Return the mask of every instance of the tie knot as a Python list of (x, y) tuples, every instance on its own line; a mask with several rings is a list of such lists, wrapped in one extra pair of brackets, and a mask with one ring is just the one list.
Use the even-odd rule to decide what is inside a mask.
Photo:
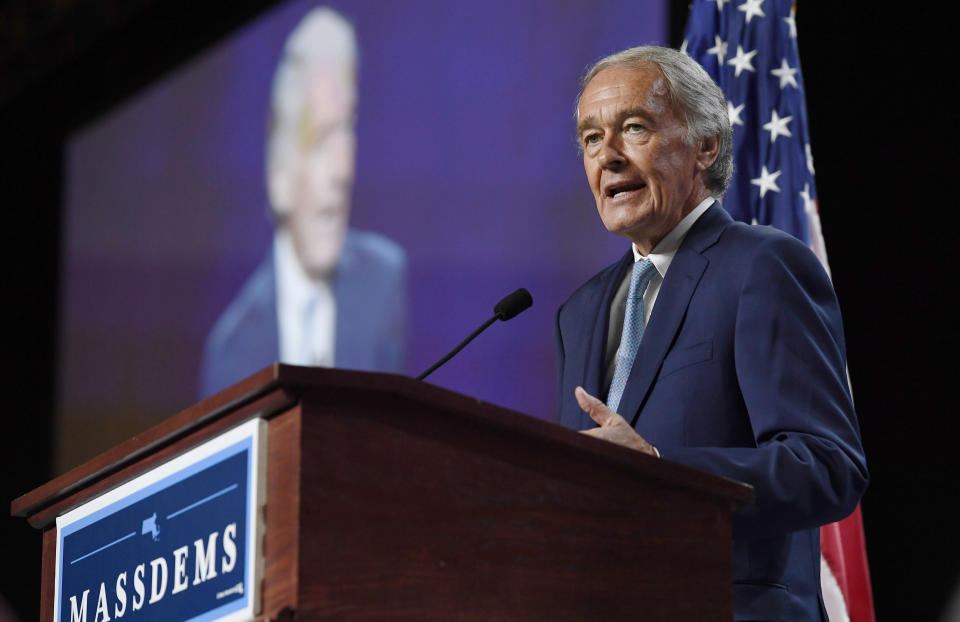
[(630, 298), (638, 297), (642, 297), (645, 291), (646, 287), (656, 270), (654, 264), (649, 258), (644, 258), (634, 263), (633, 268), (629, 294)]

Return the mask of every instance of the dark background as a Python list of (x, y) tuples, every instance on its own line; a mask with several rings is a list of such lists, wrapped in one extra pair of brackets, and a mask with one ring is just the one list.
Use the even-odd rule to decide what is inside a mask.
[[(947, 301), (958, 263), (948, 258), (954, 233), (950, 186), (955, 166), (950, 79), (957, 71), (941, 55), (950, 53), (947, 18), (921, 2), (892, 12), (850, 3), (803, 3), (797, 17), (823, 228), (836, 288), (844, 311), (852, 382), (873, 481), (862, 503), (877, 613), (880, 620), (936, 620), (960, 577), (951, 500), (957, 497), (952, 447), (956, 413), (948, 396), (956, 365), (949, 362), (958, 342)], [(202, 3), (173, 0), (1, 0), (0, 5), (0, 201), (5, 219), (4, 244), (6, 373), (4, 427), (0, 435), (0, 499), (8, 501), (49, 479), (61, 217), (61, 147), (66, 134), (274, 4), (267, 0)], [(38, 617), (40, 538), (22, 519), (0, 518), (2, 557), (0, 592), (25, 621)], [(672, 1), (674, 44), (680, 41), (687, 3)]]

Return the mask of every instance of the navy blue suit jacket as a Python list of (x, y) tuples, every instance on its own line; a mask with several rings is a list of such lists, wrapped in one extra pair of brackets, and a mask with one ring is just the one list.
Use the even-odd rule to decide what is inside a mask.
[[(337, 312), (334, 363), (337, 368), (403, 373), (405, 360), (406, 302), (406, 255), (400, 247), (381, 235), (349, 229), (333, 280), (333, 291)], [(206, 397), (279, 360), (279, 330), (276, 297), (276, 281), (272, 248), (215, 324), (205, 344), (200, 377), (200, 395)]]
[[(733, 533), (733, 595), (736, 620), (825, 620), (819, 578), (819, 526), (843, 518), (854, 509), (867, 484), (868, 474), (846, 375), (845, 350), (840, 311), (830, 280), (814, 255), (797, 240), (774, 229), (735, 222), (716, 202), (694, 224), (674, 257), (658, 295), (618, 411), (669, 460), (753, 485), (756, 503), (735, 513)], [(601, 398), (609, 308), (616, 289), (634, 260), (630, 251), (621, 260), (598, 274), (574, 293), (557, 311), (560, 423), (575, 429), (596, 427), (573, 398), (576, 385)]]

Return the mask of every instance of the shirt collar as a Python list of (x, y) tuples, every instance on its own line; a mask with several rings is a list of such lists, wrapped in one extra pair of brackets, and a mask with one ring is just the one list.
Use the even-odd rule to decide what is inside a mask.
[(309, 299), (314, 296), (319, 285), (311, 279), (302, 266), (297, 258), (290, 233), (279, 227), (274, 235), (274, 252), (276, 264), (276, 276), (279, 295), (285, 304), (295, 309), (306, 305)]
[[(656, 246), (647, 256), (655, 266), (661, 278), (665, 277), (668, 268), (678, 248), (693, 225), (707, 210), (716, 200), (712, 197), (707, 197), (675, 226)], [(635, 245), (631, 245), (635, 262), (643, 258), (637, 249)]]

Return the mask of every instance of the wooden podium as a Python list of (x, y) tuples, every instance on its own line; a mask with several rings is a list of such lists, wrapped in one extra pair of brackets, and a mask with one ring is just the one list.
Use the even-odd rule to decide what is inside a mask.
[(275, 364), (13, 501), (12, 512), (43, 532), (41, 620), (52, 619), (57, 516), (222, 432), (255, 416), (268, 421), (264, 562), (260, 620), (693, 620), (732, 620), (730, 511), (753, 498), (750, 487), (606, 443), (537, 419), (402, 376), (304, 368)]

